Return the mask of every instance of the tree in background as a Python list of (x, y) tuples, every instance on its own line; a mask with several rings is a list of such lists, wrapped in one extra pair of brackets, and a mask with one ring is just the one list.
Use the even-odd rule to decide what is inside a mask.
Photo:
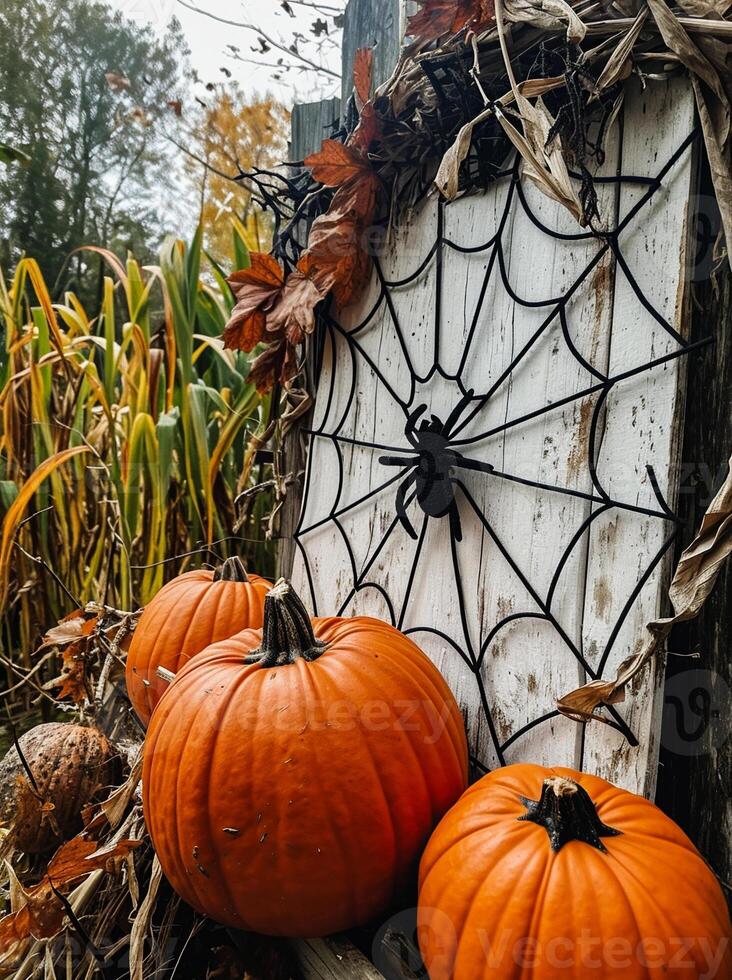
[(271, 243), (272, 227), (270, 217), (258, 208), (249, 187), (231, 180), (240, 170), (271, 169), (280, 165), (286, 160), (290, 113), (280, 103), (268, 96), (247, 98), (237, 84), (228, 83), (208, 87), (211, 93), (205, 107), (200, 106), (191, 126), (192, 150), (185, 157), (185, 167), (198, 196), (201, 224), (204, 230), (207, 250), (218, 261), (224, 263), (231, 260), (231, 219), (237, 219), (246, 230), (247, 245), (254, 251), (267, 251)]
[[(169, 179), (171, 152), (159, 120), (174, 117), (184, 79), (187, 50), (175, 21), (161, 41), (91, 0), (2, 0), (0, 16), (0, 141), (24, 152), (28, 159), (0, 166), (0, 263), (13, 266), (22, 252), (33, 254), (56, 295), (69, 285), (78, 288), (84, 265), (80, 256), (68, 265), (68, 255), (80, 245), (91, 243), (110, 247), (123, 254), (130, 248), (145, 258), (152, 255), (164, 235), (160, 214), (160, 189)], [(86, 280), (80, 290), (96, 291), (97, 283)]]

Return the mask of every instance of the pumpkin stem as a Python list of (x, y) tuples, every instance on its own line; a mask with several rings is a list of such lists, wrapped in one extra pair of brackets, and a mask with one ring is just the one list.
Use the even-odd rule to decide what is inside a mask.
[(570, 841), (581, 841), (603, 852), (607, 850), (601, 840), (602, 837), (619, 836), (621, 832), (603, 824), (599, 817), (596, 807), (588, 793), (574, 780), (554, 775), (544, 781), (541, 797), (538, 802), (521, 797), (521, 801), (527, 808), (528, 812), (517, 819), (536, 823), (546, 829), (554, 852), (558, 852)]
[(238, 556), (234, 556), (227, 559), (217, 568), (214, 574), (213, 581), (216, 582), (222, 581), (229, 582), (248, 583), (249, 579), (243, 562)]
[(317, 660), (325, 651), (327, 645), (316, 639), (310, 618), (301, 600), (290, 583), (281, 578), (265, 598), (262, 643), (259, 649), (246, 658), (246, 663), (257, 663), (266, 668), (291, 664), (300, 658), (310, 662)]

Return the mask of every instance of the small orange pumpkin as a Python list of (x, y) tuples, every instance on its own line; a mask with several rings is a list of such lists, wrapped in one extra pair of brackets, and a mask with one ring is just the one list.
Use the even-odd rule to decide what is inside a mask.
[(370, 618), (311, 620), (289, 583), (281, 582), (267, 595), (263, 631), (249, 630), (207, 649), (178, 674), (152, 717), (146, 740), (143, 780), (145, 817), (158, 858), (171, 885), (190, 905), (225, 925), (268, 935), (319, 936), (366, 923), (385, 910), (416, 875), (419, 856), (435, 824), (466, 788), (468, 748), (459, 707), (437, 669), (412, 641), (391, 626)]
[(264, 599), (272, 584), (256, 575), (248, 575), (240, 558), (227, 559), (217, 571), (200, 569), (188, 572), (174, 579), (161, 589), (145, 609), (134, 632), (126, 661), (126, 681), (129, 698), (140, 720), (147, 726), (154, 708), (169, 686), (157, 673), (158, 667), (176, 673), (194, 656), (213, 643), (231, 636), (244, 629), (262, 627)]
[(515, 765), (489, 774), (467, 791), (436, 829), (421, 860), (418, 917), (419, 944), (431, 980), (516, 980), (529, 976), (536, 980), (619, 976), (624, 980), (732, 978), (731, 927), (725, 901), (715, 877), (685, 834), (653, 804), (598, 778), (562, 768), (548, 769), (535, 765)]

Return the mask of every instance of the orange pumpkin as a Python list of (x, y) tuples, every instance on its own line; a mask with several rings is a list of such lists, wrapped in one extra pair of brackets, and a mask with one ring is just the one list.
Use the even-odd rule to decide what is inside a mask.
[(624, 980), (732, 978), (731, 926), (723, 895), (715, 877), (684, 833), (653, 804), (599, 778), (560, 768), (550, 770), (534, 765), (516, 765), (491, 773), (469, 789), (436, 829), (421, 861), (418, 924), (420, 948), (431, 980), (516, 980), (529, 976), (535, 980), (619, 976)]
[(366, 618), (311, 620), (289, 584), (281, 581), (267, 596), (263, 631), (247, 631), (209, 648), (179, 673), (152, 718), (146, 741), (143, 779), (145, 819), (163, 869), (174, 888), (190, 905), (225, 925), (268, 935), (318, 936), (363, 924), (384, 911), (416, 875), (419, 856), (435, 824), (466, 788), (467, 747), (460, 710), (437, 669), (412, 641), (386, 623)]
[(158, 667), (176, 673), (193, 657), (209, 645), (248, 628), (260, 628), (263, 620), (264, 598), (272, 585), (263, 578), (247, 574), (240, 558), (229, 558), (216, 572), (200, 569), (180, 575), (161, 589), (145, 609), (134, 632), (126, 661), (126, 681), (129, 698), (140, 720), (147, 726), (154, 708), (169, 685), (157, 675)]

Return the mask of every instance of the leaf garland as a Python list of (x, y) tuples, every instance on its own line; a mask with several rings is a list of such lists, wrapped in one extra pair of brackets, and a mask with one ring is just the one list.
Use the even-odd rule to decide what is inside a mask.
[[(511, 145), (522, 158), (523, 173), (547, 195), (563, 204), (580, 224), (594, 228), (598, 214), (589, 161), (602, 153), (602, 143), (589, 136), (593, 118), (607, 134), (622, 104), (625, 81), (635, 72), (649, 78), (664, 54), (687, 67), (694, 89), (727, 241), (732, 244), (732, 148), (729, 74), (725, 69), (732, 56), (732, 27), (723, 7), (710, 0), (683, 0), (681, 18), (659, 0), (650, 0), (630, 18), (627, 11), (589, 8), (578, 15), (578, 5), (567, 0), (420, 0), (407, 28), (413, 39), (389, 81), (373, 92), (373, 49), (358, 49), (354, 61), (354, 95), (342, 131), (304, 161), (305, 170), (294, 178), (273, 175), (283, 189), (272, 193), (270, 183), (260, 188), (279, 221), (274, 255), (252, 254), (251, 268), (234, 274), (229, 281), (237, 301), (224, 335), (225, 346), (250, 352), (265, 344), (252, 363), (249, 379), (261, 391), (288, 384), (300, 373), (298, 350), (315, 328), (317, 306), (329, 300), (340, 309), (354, 302), (367, 284), (372, 264), (369, 243), (371, 229), (419, 201), (434, 182), (447, 200), (486, 184), (502, 166)], [(309, 227), (307, 247), (302, 251), (301, 228)], [(582, 174), (579, 193), (570, 171)], [(258, 174), (242, 175), (257, 183)]]
[(263, 341), (269, 345), (252, 363), (249, 379), (263, 393), (278, 383), (284, 386), (299, 372), (297, 349), (315, 329), (315, 308), (331, 294), (337, 307), (342, 308), (355, 300), (364, 289), (371, 271), (371, 258), (368, 251), (369, 231), (379, 209), (383, 187), (362, 148), (370, 139), (376, 124), (366, 102), (362, 115), (366, 125), (355, 130), (347, 145), (331, 138), (325, 141), (318, 152), (307, 157), (303, 163), (322, 187), (334, 190), (329, 209), (313, 221), (306, 249), (288, 276), (273, 255), (252, 253), (250, 268), (235, 273), (228, 280), (237, 301), (224, 333), (224, 347), (250, 352)]

